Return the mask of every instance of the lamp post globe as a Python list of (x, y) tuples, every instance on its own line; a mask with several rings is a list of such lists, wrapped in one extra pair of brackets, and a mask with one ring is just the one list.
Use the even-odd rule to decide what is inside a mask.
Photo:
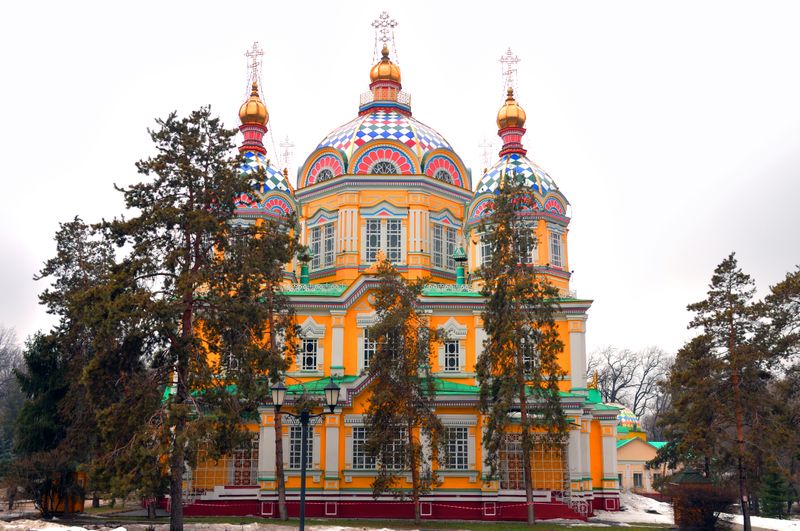
[(340, 394), (340, 388), (331, 378), (328, 384), (324, 389), (326, 403), (331, 412), (333, 412), (338, 402), (339, 392)]
[(273, 405), (278, 409), (283, 406), (287, 390), (286, 386), (281, 382), (279, 382), (271, 387), (271, 394)]

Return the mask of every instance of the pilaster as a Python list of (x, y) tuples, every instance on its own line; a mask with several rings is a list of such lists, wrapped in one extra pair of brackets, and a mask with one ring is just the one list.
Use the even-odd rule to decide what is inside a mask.
[(344, 351), (344, 329), (345, 311), (341, 310), (330, 310), (332, 327), (331, 334), (332, 345), (331, 348), (331, 361), (330, 372), (331, 376), (340, 376), (344, 375), (343, 351)]

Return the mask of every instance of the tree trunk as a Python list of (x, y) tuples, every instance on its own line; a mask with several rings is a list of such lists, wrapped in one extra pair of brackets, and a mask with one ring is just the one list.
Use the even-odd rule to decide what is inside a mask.
[(275, 439), (276, 473), (278, 496), (278, 502), (279, 516), (280, 520), (286, 521), (288, 517), (286, 505), (286, 494), (284, 468), (283, 448), (282, 437), (282, 419), (279, 413), (275, 415), (274, 427), (275, 425)]
[(185, 416), (182, 410), (186, 400), (185, 377), (184, 378), (185, 364), (180, 364), (178, 370), (178, 378), (175, 407), (179, 409), (178, 416), (174, 428), (172, 454), (170, 458), (170, 531), (183, 531), (183, 513), (182, 484), (185, 466), (184, 444), (183, 439), (185, 428)]
[(407, 433), (410, 452), (410, 461), (409, 463), (411, 475), (412, 489), (412, 501), (414, 508), (414, 521), (415, 525), (420, 525), (421, 521), (420, 500), (419, 460), (412, 430), (412, 423), (407, 424)]
[(100, 506), (100, 500), (97, 491), (93, 491), (92, 494), (92, 507), (95, 508), (99, 508)]
[(744, 443), (743, 416), (741, 400), (740, 379), (739, 367), (735, 355), (735, 330), (733, 320), (733, 313), (731, 310), (729, 318), (730, 331), (729, 336), (729, 354), (732, 371), (732, 383), (734, 392), (736, 429), (738, 456), (737, 455), (738, 483), (741, 510), (743, 518), (743, 527), (744, 531), (751, 531), (749, 502), (746, 487), (744, 465), (743, 461), (745, 456)]
[(527, 513), (527, 521), (528, 525), (535, 525), (535, 514), (533, 500), (532, 471), (531, 455), (532, 449), (532, 443), (527, 422), (527, 402), (524, 369), (524, 365), (522, 349), (518, 349), (517, 358), (517, 377), (519, 390), (520, 412), (521, 437), (523, 464), (523, 474), (526, 497)]

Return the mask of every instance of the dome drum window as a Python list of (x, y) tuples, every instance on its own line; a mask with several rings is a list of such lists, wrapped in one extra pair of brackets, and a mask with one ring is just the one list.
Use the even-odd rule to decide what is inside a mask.
[(384, 160), (379, 160), (370, 166), (367, 172), (368, 174), (383, 175), (394, 175), (399, 174), (398, 168), (392, 161)]
[(444, 169), (439, 169), (434, 173), (433, 177), (438, 180), (445, 182), (449, 184), (453, 184), (453, 179), (451, 173)]
[(334, 177), (332, 170), (328, 168), (324, 168), (318, 172), (316, 180), (317, 183), (329, 180)]

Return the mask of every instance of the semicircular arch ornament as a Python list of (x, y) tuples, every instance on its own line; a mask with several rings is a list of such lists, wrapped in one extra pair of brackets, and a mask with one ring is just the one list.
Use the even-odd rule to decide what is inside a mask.
[(468, 223), (474, 223), (479, 221), (484, 217), (492, 212), (494, 205), (494, 198), (490, 196), (491, 197), (486, 197), (475, 202), (469, 212)]
[(256, 200), (250, 195), (246, 193), (243, 193), (238, 196), (234, 198), (234, 205), (236, 209), (257, 208), (258, 204)]
[(356, 157), (353, 163), (351, 172), (355, 174), (394, 175), (410, 175), (415, 173), (416, 167), (411, 156), (403, 150), (398, 147), (390, 145), (381, 145), (379, 146), (371, 147), (360, 154)]
[(435, 155), (426, 162), (425, 169), (425, 174), (438, 180), (464, 188), (464, 180), (462, 172), (451, 158), (444, 155)]
[(294, 211), (290, 201), (281, 195), (273, 194), (266, 197), (259, 206), (265, 215), (282, 218), (285, 218), (291, 215)]
[(342, 158), (331, 152), (323, 153), (316, 157), (311, 163), (307, 165), (303, 180), (303, 186), (308, 186), (331, 179), (344, 174), (344, 164)]
[(549, 212), (558, 214), (564, 217), (566, 211), (563, 205), (560, 200), (554, 197), (548, 197), (545, 201), (543, 210)]

